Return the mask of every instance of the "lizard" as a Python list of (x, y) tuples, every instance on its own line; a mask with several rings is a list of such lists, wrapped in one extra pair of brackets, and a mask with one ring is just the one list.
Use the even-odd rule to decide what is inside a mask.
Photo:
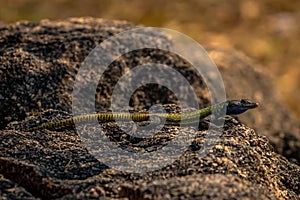
[(27, 132), (40, 130), (57, 128), (69, 126), (75, 123), (82, 122), (98, 121), (103, 123), (107, 122), (120, 121), (132, 121), (137, 122), (148, 121), (151, 117), (155, 117), (164, 118), (167, 124), (178, 124), (182, 123), (186, 124), (195, 122), (195, 118), (201, 120), (212, 114), (213, 112), (217, 115), (221, 113), (222, 111), (226, 111), (226, 115), (237, 115), (245, 112), (250, 109), (256, 108), (259, 104), (246, 99), (241, 99), (239, 100), (228, 100), (224, 102), (212, 105), (195, 111), (183, 113), (144, 113), (136, 112), (138, 113), (115, 112), (106, 112), (90, 114), (75, 116), (61, 120), (42, 124), (38, 126), (31, 127), (26, 130)]

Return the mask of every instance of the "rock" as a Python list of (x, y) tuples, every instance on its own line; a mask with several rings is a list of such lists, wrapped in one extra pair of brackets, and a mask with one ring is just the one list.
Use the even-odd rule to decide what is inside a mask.
[[(86, 147), (90, 144), (98, 144), (99, 129), (83, 124), (78, 127), (87, 134), (79, 136), (72, 126), (55, 129), (24, 133), (23, 129), (39, 124), (69, 117), (72, 113), (72, 92), (75, 76), (82, 62), (92, 49), (110, 36), (135, 27), (134, 25), (125, 22), (88, 18), (74, 18), (57, 22), (45, 20), (36, 23), (22, 22), (11, 25), (6, 25), (0, 28), (0, 69), (1, 101), (6, 103), (1, 114), (0, 149), (0, 172), (6, 180), (25, 190), (28, 198), (51, 198), (74, 199), (90, 198), (169, 199), (219, 198), (224, 199), (256, 198), (267, 199), (296, 199), (300, 197), (300, 167), (290, 162), (283, 156), (274, 152), (273, 148), (264, 134), (275, 137), (275, 128), (268, 131), (267, 123), (276, 123), (267, 118), (272, 114), (262, 110), (252, 111), (240, 119), (245, 123), (257, 129), (260, 134), (231, 117), (227, 117), (223, 129), (215, 128), (208, 131), (206, 125), (197, 128), (189, 127), (166, 126), (149, 138), (138, 138), (127, 134), (115, 123), (106, 123), (102, 125), (107, 137), (118, 148), (131, 152), (156, 152), (161, 162), (166, 161), (167, 165), (154, 171), (142, 174), (119, 171), (96, 159)], [(167, 64), (183, 74), (197, 92), (199, 104), (203, 107), (209, 104), (209, 92), (199, 74), (185, 61), (176, 55), (159, 50), (144, 49), (128, 53), (111, 64), (111, 71), (106, 71), (98, 85), (96, 99), (96, 111), (106, 111), (110, 109), (110, 100), (114, 85), (125, 72), (137, 65), (150, 62)], [(263, 105), (261, 94), (266, 87), (264, 75), (234, 56), (230, 57), (222, 50), (210, 49), (210, 53), (220, 67), (224, 77), (226, 87), (232, 86), (227, 92), (231, 98), (247, 97), (258, 101)], [(137, 89), (130, 101), (131, 109), (138, 111), (149, 108), (156, 103), (169, 104), (168, 111), (181, 111), (174, 104), (178, 103), (176, 96), (166, 88), (152, 84)], [(187, 142), (180, 140), (174, 145), (186, 144), (187, 150), (174, 149), (168, 157), (158, 151), (182, 134), (194, 133)], [(161, 45), (168, 47), (168, 38), (163, 35), (154, 36), (150, 34), (144, 41), (158, 40)], [(217, 143), (208, 149), (205, 156), (198, 156), (201, 149), (207, 141)], [(271, 138), (278, 152), (295, 159), (294, 154), (281, 151), (275, 140)], [(111, 157), (115, 162), (130, 162), (124, 154), (117, 158)], [(276, 116), (277, 121), (289, 115), (288, 111), (283, 110)], [(283, 132), (291, 129), (286, 128), (291, 122), (278, 123)], [(216, 142), (212, 137), (220, 131), (224, 132)], [(273, 98), (273, 104), (266, 102), (270, 105), (279, 105), (278, 100)], [(25, 193), (15, 193), (9, 193), (21, 198)], [(5, 188), (0, 188), (1, 195), (7, 195)], [(252, 89), (248, 81), (257, 83)], [(93, 78), (92, 73), (87, 72), (86, 77)], [(288, 142), (290, 152), (296, 152)], [(180, 153), (176, 159), (171, 159), (176, 153)], [(105, 149), (107, 144), (101, 144), (101, 149)], [(249, 93), (243, 93), (248, 86)], [(228, 66), (235, 66), (231, 71)], [(235, 83), (239, 80), (243, 81), (239, 84)], [(151, 164), (146, 160), (144, 164)], [(191, 98), (188, 94), (185, 99)], [(126, 122), (122, 127), (127, 127)]]
[(247, 198), (252, 199), (275, 199), (276, 195), (271, 192), (266, 193), (267, 188), (263, 188), (258, 185), (255, 188), (255, 184), (249, 182), (230, 174), (210, 174), (206, 175), (199, 174), (195, 175), (187, 175), (183, 177), (176, 177), (165, 180), (154, 181), (147, 184), (134, 186), (130, 185), (122, 185), (121, 192), (124, 196), (128, 196), (132, 199), (201, 199), (232, 199), (230, 198), (239, 199)]
[(1, 173), (0, 176), (0, 195), (2, 199), (25, 199), (32, 200), (37, 199), (34, 197), (27, 191), (22, 187), (19, 186), (15, 183), (5, 178), (4, 177)]

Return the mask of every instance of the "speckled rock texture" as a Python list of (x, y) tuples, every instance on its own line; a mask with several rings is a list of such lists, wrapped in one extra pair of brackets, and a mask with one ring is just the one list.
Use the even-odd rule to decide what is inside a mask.
[[(89, 199), (93, 198), (126, 199), (300, 199), (300, 168), (296, 161), (299, 160), (299, 123), (292, 118), (280, 101), (276, 98), (276, 94), (270, 85), (270, 78), (263, 72), (249, 64), (248, 58), (232, 51), (208, 48), (208, 52), (219, 68), (223, 77), (227, 94), (231, 99), (248, 98), (260, 102), (260, 108), (250, 111), (238, 118), (226, 117), (224, 127), (207, 130), (207, 122), (202, 122), (198, 128), (171, 126), (165, 126), (156, 134), (148, 138), (138, 138), (124, 133), (117, 124), (112, 122), (101, 124), (107, 136), (116, 146), (131, 151), (152, 152), (158, 150), (166, 145), (179, 134), (186, 134), (192, 131), (195, 136), (190, 138), (188, 147), (176, 160), (157, 170), (142, 174), (118, 171), (100, 162), (89, 153), (73, 126), (32, 132), (23, 132), (24, 128), (69, 117), (72, 113), (72, 93), (75, 76), (81, 64), (90, 51), (107, 38), (118, 33), (137, 27), (127, 22), (88, 18), (75, 18), (56, 22), (45, 20), (35, 23), (23, 22), (0, 27), (0, 177), (0, 194), (2, 199)], [(129, 69), (140, 64), (153, 62), (171, 66), (185, 76), (196, 91), (200, 108), (210, 104), (210, 95), (200, 75), (196, 73), (192, 66), (177, 55), (154, 49), (143, 49), (126, 54), (112, 63), (99, 82), (95, 99), (97, 112), (110, 110), (110, 99), (115, 83)], [(132, 110), (145, 110), (158, 103), (167, 104), (170, 111), (180, 111), (176, 105), (179, 101), (174, 94), (166, 88), (158, 85), (150, 84), (137, 89), (129, 102)], [(209, 134), (214, 134), (217, 130), (223, 133), (205, 157), (200, 157), (199, 152)], [(170, 45), (168, 36), (160, 35), (155, 37), (150, 34), (146, 41), (156, 40), (165, 47)], [(81, 127), (89, 133), (97, 133), (97, 129), (82, 123)], [(170, 157), (163, 157), (167, 162)]]

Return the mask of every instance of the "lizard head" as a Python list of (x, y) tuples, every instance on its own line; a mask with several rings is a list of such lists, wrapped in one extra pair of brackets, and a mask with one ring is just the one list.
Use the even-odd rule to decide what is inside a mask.
[(258, 105), (258, 103), (249, 101), (250, 100), (244, 99), (240, 99), (242, 100), (231, 100), (227, 101), (227, 107), (226, 114), (229, 115), (237, 115), (242, 113), (248, 110), (248, 109), (252, 109), (257, 107)]

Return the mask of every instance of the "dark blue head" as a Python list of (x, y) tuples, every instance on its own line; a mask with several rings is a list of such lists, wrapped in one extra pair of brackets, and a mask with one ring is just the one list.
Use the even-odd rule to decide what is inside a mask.
[(229, 115), (237, 115), (243, 113), (249, 109), (252, 109), (257, 107), (258, 105), (258, 103), (252, 102), (248, 100), (244, 99), (240, 99), (242, 100), (231, 100), (227, 101), (227, 105), (226, 114)]

